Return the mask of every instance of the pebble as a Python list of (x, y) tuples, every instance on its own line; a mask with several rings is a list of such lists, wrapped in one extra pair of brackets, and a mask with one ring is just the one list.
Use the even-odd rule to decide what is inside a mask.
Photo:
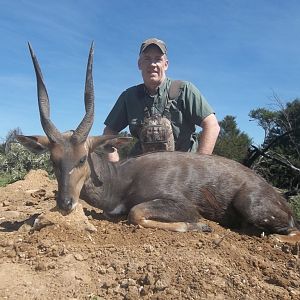
[(38, 262), (36, 266), (35, 265), (35, 270), (38, 271), (46, 271), (48, 268), (47, 264), (43, 262)]
[(74, 255), (73, 253), (74, 257), (77, 261), (81, 261), (85, 260), (83, 256), (82, 255), (78, 253), (74, 253)]
[(2, 207), (6, 207), (10, 205), (11, 203), (10, 202), (5, 200), (5, 201), (2, 202)]

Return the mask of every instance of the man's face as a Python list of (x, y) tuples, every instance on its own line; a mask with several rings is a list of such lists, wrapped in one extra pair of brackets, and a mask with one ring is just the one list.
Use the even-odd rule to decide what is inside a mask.
[(149, 45), (146, 49), (140, 56), (138, 63), (139, 68), (141, 71), (144, 82), (146, 86), (159, 86), (164, 80), (166, 76), (165, 73), (168, 67), (168, 61), (166, 55), (163, 54), (158, 47), (154, 45)]

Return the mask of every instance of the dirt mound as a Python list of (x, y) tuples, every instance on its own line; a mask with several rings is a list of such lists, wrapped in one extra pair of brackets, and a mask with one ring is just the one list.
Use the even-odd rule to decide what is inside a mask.
[(53, 226), (45, 226), (33, 232), (32, 227), (37, 217), (43, 213), (47, 215), (55, 205), (56, 181), (50, 180), (44, 171), (31, 171), (24, 180), (0, 189), (0, 291), (1, 299), (185, 299), (300, 299), (300, 270), (299, 245), (282, 244), (266, 237), (251, 236), (225, 229), (213, 222), (206, 221), (213, 229), (213, 233), (177, 233), (158, 230), (140, 228), (130, 225), (124, 220), (112, 222), (105, 219), (100, 211), (82, 203), (86, 218), (96, 228), (97, 232), (78, 230), (77, 226), (65, 226), (59, 222), (53, 221)]

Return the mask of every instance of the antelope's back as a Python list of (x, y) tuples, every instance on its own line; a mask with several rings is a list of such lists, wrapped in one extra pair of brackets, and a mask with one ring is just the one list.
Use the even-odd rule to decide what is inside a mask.
[(176, 194), (178, 198), (182, 195), (189, 198), (195, 198), (199, 191), (206, 189), (213, 193), (216, 198), (232, 199), (237, 192), (242, 188), (257, 189), (261, 186), (273, 189), (263, 179), (251, 170), (237, 162), (222, 157), (211, 155), (202, 155), (193, 153), (179, 152), (156, 152), (129, 159), (121, 164), (121, 174), (126, 178), (130, 177), (134, 185), (134, 189), (145, 196), (154, 193), (158, 196), (166, 196), (172, 194)]

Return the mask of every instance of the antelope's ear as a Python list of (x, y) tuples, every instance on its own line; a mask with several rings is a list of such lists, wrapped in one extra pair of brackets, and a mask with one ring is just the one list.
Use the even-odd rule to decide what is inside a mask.
[(130, 137), (120, 137), (113, 135), (105, 135), (101, 136), (96, 136), (88, 137), (87, 141), (91, 152), (95, 150), (97, 148), (103, 150), (108, 153), (113, 152), (115, 152), (114, 151), (113, 147), (118, 148), (119, 148), (123, 145), (129, 144), (132, 140), (132, 138)]
[(17, 135), (16, 137), (17, 141), (27, 148), (29, 150), (34, 153), (39, 154), (41, 154), (49, 150), (50, 143), (48, 138), (45, 136), (31, 136)]

